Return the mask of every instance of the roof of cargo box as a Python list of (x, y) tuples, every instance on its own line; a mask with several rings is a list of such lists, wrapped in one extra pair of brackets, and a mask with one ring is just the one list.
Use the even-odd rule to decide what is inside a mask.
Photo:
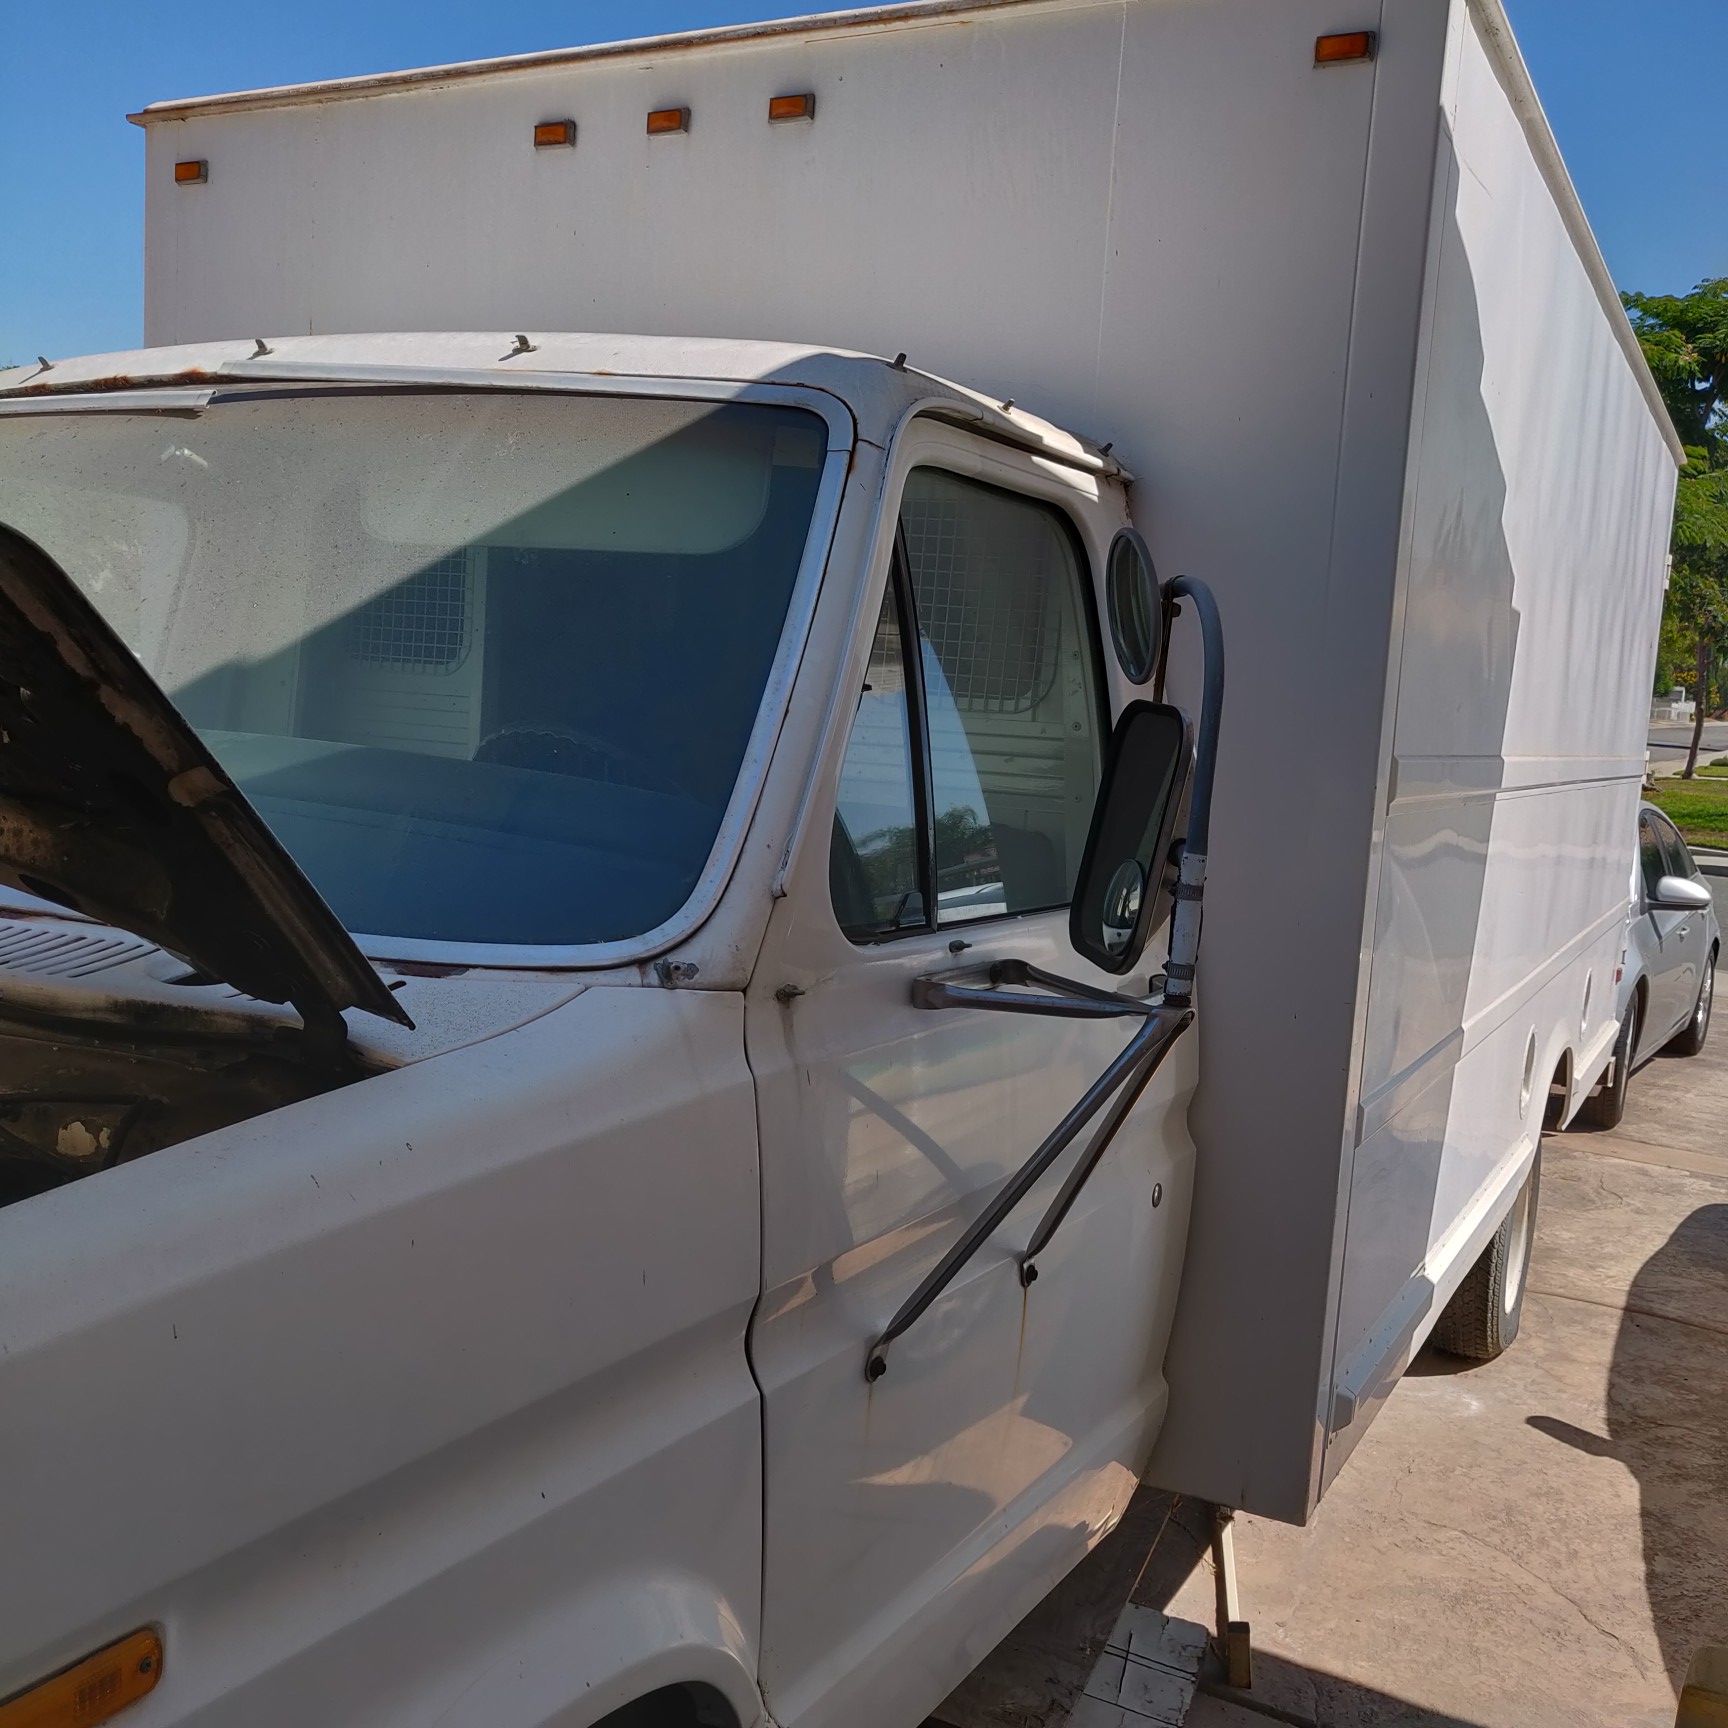
[(761, 22), (525, 53), (388, 72), (151, 103), (127, 118), (139, 126), (205, 114), (340, 100), (597, 61), (637, 57), (661, 57), (673, 52), (925, 23), (932, 18), (1003, 10), (1020, 6), (1096, 5), (1099, 0), (898, 0), (892, 3), (829, 13), (795, 16)]
[[(1023, 8), (1047, 11), (1098, 5), (1099, 0), (901, 0), (852, 10), (298, 84), (151, 103), (128, 118), (145, 128), (164, 122), (409, 93), (513, 75), (607, 61), (662, 60), (674, 54), (910, 28)], [(1583, 210), (1513, 34), (1502, 0), (1463, 0), (1477, 20), (1503, 84), (1572, 241), (1676, 461), (1684, 463), (1684, 453), (1619, 298), (1618, 290)]]
[(1015, 406), (895, 360), (833, 349), (749, 340), (537, 332), (523, 334), (482, 332), (325, 335), (181, 345), (67, 359), (0, 370), (0, 404), (141, 389), (203, 388), (243, 382), (423, 383), (453, 387), (569, 387), (586, 377), (611, 392), (627, 391), (629, 380), (787, 386), (822, 392), (843, 402), (867, 428), (889, 429), (914, 408), (971, 426), (983, 434), (1091, 472), (1127, 477), (1121, 465), (1105, 450)]

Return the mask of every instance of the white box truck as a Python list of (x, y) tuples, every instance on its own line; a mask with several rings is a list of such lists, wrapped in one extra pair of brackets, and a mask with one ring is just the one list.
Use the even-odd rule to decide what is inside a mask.
[(0, 373), (0, 1531), (0, 1695), (46, 1711), (81, 1687), (146, 1725), (914, 1724), (1116, 1521), (1138, 1481), (1302, 1521), (1424, 1339), (1486, 1357), (1516, 1332), (1544, 1126), (1565, 1122), (1607, 1060), (1677, 447), (1495, 0), (921, 0), (865, 12), (148, 107), (147, 349)]

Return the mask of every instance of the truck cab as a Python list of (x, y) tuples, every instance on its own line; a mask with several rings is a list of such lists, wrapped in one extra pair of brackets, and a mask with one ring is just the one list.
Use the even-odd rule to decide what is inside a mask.
[[(926, 1712), (1121, 1514), (1158, 1433), (1196, 1150), (1186, 1127), (1197, 1049), (1145, 942), (1172, 905), (1167, 866), (1194, 741), (1184, 724), (1136, 803), (1129, 909), (1077, 950), (1071, 914), (1125, 712), (1149, 712), (1163, 597), (1128, 528), (1125, 474), (1106, 453), (1008, 405), (880, 358), (742, 342), (467, 334), (287, 339), (111, 356), (0, 379), (10, 729), (59, 741), (2, 770), (12, 841), (0, 847), (0, 1041), (40, 1083), (6, 1105), (0, 1256), (5, 1517), (32, 1568), (9, 1574), (0, 1694), (143, 1627), (162, 1641), (145, 1722), (580, 1724), (652, 1696), (667, 1719), (863, 1724)], [(1153, 1037), (1117, 1104), (1052, 1139), (1068, 1118)], [(955, 1241), (997, 1202), (1003, 1214), (954, 1262)]]

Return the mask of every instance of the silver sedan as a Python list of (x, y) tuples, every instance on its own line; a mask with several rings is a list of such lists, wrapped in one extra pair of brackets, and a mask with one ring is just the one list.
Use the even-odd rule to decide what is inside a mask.
[(1633, 882), (1623, 975), (1619, 985), (1621, 1028), (1608, 1065), (1579, 1111), (1578, 1122), (1591, 1127), (1614, 1127), (1623, 1116), (1629, 1079), (1640, 1064), (1666, 1047), (1682, 1055), (1696, 1055), (1703, 1049), (1711, 1018), (1716, 961), (1721, 949), (1721, 932), (1710, 891), (1680, 834), (1658, 809), (1645, 803), (1639, 814), (1637, 866)]

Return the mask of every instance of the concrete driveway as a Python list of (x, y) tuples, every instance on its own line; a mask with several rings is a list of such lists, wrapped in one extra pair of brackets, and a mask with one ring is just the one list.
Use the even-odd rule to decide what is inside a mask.
[[(1657, 1057), (1634, 1077), (1625, 1122), (1613, 1132), (1572, 1131), (1545, 1139), (1537, 1248), (1520, 1340), (1499, 1362), (1471, 1368), (1432, 1353), (1415, 1363), (1305, 1531), (1241, 1518), (1236, 1551), (1257, 1653), (1253, 1693), (1198, 1698), (1187, 1721), (1203, 1728), (1258, 1728), (1268, 1720), (1349, 1728), (1394, 1724), (1432, 1728), (1671, 1728), (1680, 1677), (1700, 1642), (1728, 1642), (1728, 1022), (1700, 1058)], [(1176, 1590), (1170, 1612), (1201, 1622), (1210, 1619), (1212, 1583), (1204, 1565)]]

